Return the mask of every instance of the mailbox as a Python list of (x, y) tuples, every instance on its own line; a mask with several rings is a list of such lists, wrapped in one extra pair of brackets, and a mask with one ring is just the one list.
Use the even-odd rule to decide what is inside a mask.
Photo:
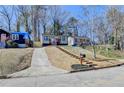
[(84, 54), (80, 53), (80, 58), (85, 58), (87, 56)]
[(80, 62), (82, 66), (83, 60), (84, 57), (85, 59), (86, 55), (84, 54), (80, 53)]

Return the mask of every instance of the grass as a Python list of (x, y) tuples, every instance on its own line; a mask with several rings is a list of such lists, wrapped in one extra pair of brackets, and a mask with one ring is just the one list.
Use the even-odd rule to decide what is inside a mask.
[(8, 74), (12, 74), (13, 73), (24, 69), (28, 67), (30, 67), (32, 54), (33, 53), (33, 49), (29, 48), (25, 48), (27, 49), (0, 49), (0, 76), (4, 76)]
[(34, 47), (36, 48), (40, 48), (42, 45), (40, 41), (36, 41), (38, 42), (34, 42)]
[[(86, 54), (86, 58), (84, 59), (93, 60), (93, 53), (92, 52), (87, 50), (80, 47), (74, 46), (76, 47), (70, 46), (60, 46), (63, 48), (74, 54), (78, 56), (80, 56), (80, 53)], [(106, 57), (99, 55), (97, 55), (97, 58), (100, 59), (105, 59)]]
[[(103, 47), (100, 48), (96, 46), (95, 49), (96, 49), (96, 53), (104, 56), (110, 58), (120, 59), (124, 59), (124, 52), (123, 51), (115, 50), (111, 48), (105, 49), (107, 48)], [(91, 51), (92, 51), (92, 48), (93, 47), (89, 46), (85, 48), (87, 49)]]

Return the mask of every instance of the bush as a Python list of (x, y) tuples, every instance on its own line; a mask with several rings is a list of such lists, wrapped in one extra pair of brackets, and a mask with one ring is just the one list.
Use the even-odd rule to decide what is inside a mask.
[(18, 48), (18, 43), (13, 42), (12, 40), (8, 40), (6, 43), (6, 47), (9, 48)]

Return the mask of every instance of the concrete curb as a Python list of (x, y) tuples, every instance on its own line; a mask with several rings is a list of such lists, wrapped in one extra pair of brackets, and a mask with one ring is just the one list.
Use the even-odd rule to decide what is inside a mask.
[(122, 64), (115, 65), (111, 66), (103, 67), (98, 67), (94, 68), (96, 67), (87, 69), (80, 70), (82, 69), (78, 70), (73, 70), (69, 72), (72, 73), (84, 71), (87, 71), (96, 70), (108, 68), (116, 67), (124, 65), (124, 63)]

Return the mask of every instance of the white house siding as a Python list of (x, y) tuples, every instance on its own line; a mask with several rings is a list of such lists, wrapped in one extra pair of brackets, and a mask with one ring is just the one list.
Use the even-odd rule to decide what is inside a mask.
[(75, 43), (75, 41), (73, 37), (68, 37), (68, 44), (69, 46), (73, 46)]
[(42, 41), (41, 39), (42, 43), (43, 44), (50, 44), (50, 36), (45, 35), (47, 36), (42, 36)]
[(66, 36), (61, 36), (60, 39), (60, 44), (68, 44), (68, 37)]

